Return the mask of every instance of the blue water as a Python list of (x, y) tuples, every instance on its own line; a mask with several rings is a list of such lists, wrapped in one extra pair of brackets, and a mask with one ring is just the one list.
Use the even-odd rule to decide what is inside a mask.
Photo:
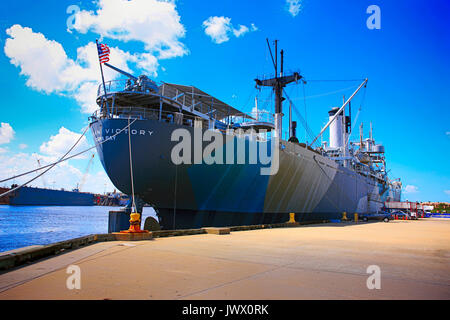
[[(0, 205), (0, 252), (32, 245), (43, 245), (96, 233), (108, 233), (108, 212), (111, 210), (118, 210), (118, 207), (93, 206), (68, 207), (66, 206), (16, 206)], [(155, 217), (154, 209), (145, 206), (143, 213), (142, 222), (149, 216)]]

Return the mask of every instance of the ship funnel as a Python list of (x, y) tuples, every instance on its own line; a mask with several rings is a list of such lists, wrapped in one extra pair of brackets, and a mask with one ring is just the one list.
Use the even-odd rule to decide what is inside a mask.
[[(331, 148), (339, 148), (344, 146), (343, 137), (343, 115), (339, 114), (333, 122), (331, 123), (329, 127), (330, 145)], [(334, 107), (328, 112), (329, 114), (329, 120), (331, 120), (339, 109), (338, 107)]]

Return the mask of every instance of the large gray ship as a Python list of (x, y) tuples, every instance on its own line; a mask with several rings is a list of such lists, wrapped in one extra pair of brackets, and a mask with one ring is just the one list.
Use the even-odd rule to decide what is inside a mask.
[[(372, 135), (364, 139), (361, 132), (359, 141), (349, 141), (351, 127), (348, 112), (350, 101), (367, 82), (366, 78), (354, 93), (340, 106), (329, 110), (329, 121), (320, 134), (309, 144), (299, 142), (295, 132), (296, 123), (289, 112), (289, 139), (282, 140), (284, 87), (303, 80), (303, 76), (296, 72), (289, 74), (283, 72), (283, 53), (279, 70), (275, 50), (275, 73), (271, 78), (255, 79), (257, 87), (269, 87), (275, 94), (275, 109), (273, 113), (258, 111), (246, 114), (193, 86), (155, 82), (144, 76), (135, 77), (107, 63), (105, 65), (125, 75), (127, 79), (106, 82), (99, 86), (97, 102), (99, 109), (90, 118), (90, 125), (103, 167), (114, 185), (122, 192), (141, 199), (155, 208), (162, 229), (173, 229), (275, 223), (288, 221), (290, 213), (294, 213), (297, 221), (341, 218), (343, 213), (374, 213), (382, 209), (385, 201), (400, 201), (401, 181), (388, 179), (383, 146), (376, 143)], [(330, 139), (315, 148), (314, 145), (327, 129)]]

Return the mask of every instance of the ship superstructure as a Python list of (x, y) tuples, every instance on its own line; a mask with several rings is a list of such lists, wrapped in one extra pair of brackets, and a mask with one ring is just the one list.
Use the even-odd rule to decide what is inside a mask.
[[(352, 98), (367, 82), (367, 78), (342, 106), (329, 110), (329, 122), (311, 144), (300, 143), (295, 135), (296, 124), (289, 113), (290, 138), (286, 141), (281, 138), (282, 118), (283, 87), (288, 83), (304, 80), (298, 72), (283, 74), (283, 53), (279, 72), (275, 49), (275, 75), (267, 79), (256, 79), (256, 86), (270, 86), (275, 94), (275, 112), (258, 111), (251, 113), (244, 113), (195, 87), (162, 82), (158, 84), (145, 76), (135, 77), (106, 63), (107, 66), (125, 75), (127, 79), (107, 82), (99, 86), (97, 102), (100, 108), (90, 118), (90, 125), (101, 161), (111, 181), (121, 192), (138, 197), (156, 209), (162, 229), (168, 229), (284, 222), (289, 220), (289, 213), (295, 213), (297, 220), (319, 220), (342, 217), (342, 213), (369, 213), (379, 211), (387, 200), (400, 201), (401, 182), (388, 180), (383, 146), (375, 143), (372, 134), (365, 140), (361, 133), (359, 142), (349, 141), (351, 126), (346, 111)], [(313, 143), (328, 129), (331, 141), (313, 149)], [(253, 151), (267, 150), (265, 161), (253, 158)], [(109, 143), (99, 143), (119, 132)], [(240, 153), (239, 145), (246, 151)]]

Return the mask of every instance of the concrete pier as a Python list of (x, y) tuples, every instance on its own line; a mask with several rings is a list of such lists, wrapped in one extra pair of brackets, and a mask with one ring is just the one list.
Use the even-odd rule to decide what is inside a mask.
[[(173, 237), (158, 237), (148, 241), (112, 241), (95, 243), (84, 247), (0, 274), (0, 299), (256, 299), (450, 299), (450, 219), (429, 218), (416, 221), (400, 221), (365, 223), (332, 223), (283, 228), (242, 231), (232, 231), (223, 237), (207, 233)], [(69, 265), (79, 266), (81, 289), (68, 289), (66, 283), (71, 274), (66, 272)], [(367, 273), (369, 266), (378, 266), (380, 271), (380, 289), (368, 289), (367, 282), (372, 273)]]

